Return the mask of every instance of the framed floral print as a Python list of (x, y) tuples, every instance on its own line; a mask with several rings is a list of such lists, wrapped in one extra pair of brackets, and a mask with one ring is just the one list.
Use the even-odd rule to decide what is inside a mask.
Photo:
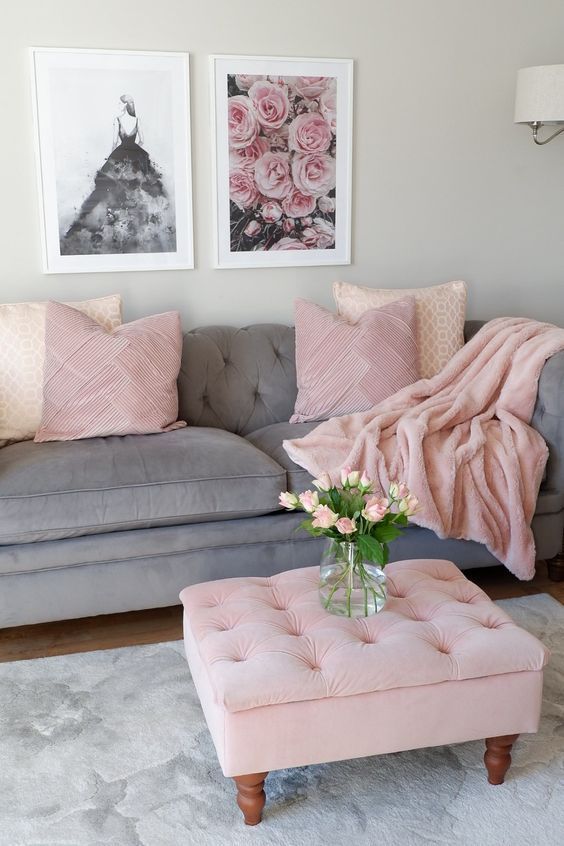
[(353, 62), (347, 59), (312, 59), (212, 56), (212, 113), (215, 143), (214, 159), (216, 228), (215, 265), (222, 268), (341, 264), (350, 263), (351, 243), (352, 86)]
[(46, 273), (66, 273), (193, 268), (188, 53), (175, 53), (43, 48), (32, 48), (31, 57), (44, 267)]

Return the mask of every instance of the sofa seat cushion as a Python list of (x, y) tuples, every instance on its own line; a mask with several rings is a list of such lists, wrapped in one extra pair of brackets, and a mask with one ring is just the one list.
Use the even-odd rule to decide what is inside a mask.
[(303, 437), (313, 430), (320, 422), (308, 422), (292, 424), (288, 422), (282, 422), (269, 425), (252, 432), (245, 437), (250, 443), (270, 457), (287, 471), (287, 489), (299, 493), (311, 487), (311, 474), (306, 470), (293, 462), (284, 449), (282, 444), (284, 440)]
[(8, 446), (0, 450), (0, 544), (12, 544), (59, 539), (103, 532), (229, 519), (265, 514), (278, 508), (278, 494), (286, 485), (286, 472), (276, 462), (243, 438), (220, 429), (190, 427), (162, 434), (85, 439), (80, 441), (39, 443), (26, 442)]

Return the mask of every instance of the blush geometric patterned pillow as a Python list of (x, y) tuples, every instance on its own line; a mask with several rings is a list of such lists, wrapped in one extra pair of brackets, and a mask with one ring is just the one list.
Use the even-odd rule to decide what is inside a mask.
[(101, 436), (156, 433), (183, 427), (185, 423), (177, 420), (178, 410), (177, 379), (180, 367), (182, 336), (178, 311), (143, 318), (108, 332), (86, 315), (62, 303), (48, 302), (47, 309), (43, 403), (41, 425), (35, 437), (36, 442), (71, 440)]
[[(47, 302), (0, 304), (0, 447), (10, 443), (34, 438), (41, 420), (46, 312)], [(111, 295), (106, 297), (67, 304), (88, 315), (110, 331), (121, 324), (121, 295)]]
[(415, 298), (407, 297), (380, 308), (369, 310), (354, 324), (318, 305), (300, 298), (295, 302), (296, 360), (298, 392), (291, 423), (321, 420), (367, 410), (402, 388), (418, 380), (418, 353), (415, 335)]
[(466, 284), (462, 281), (454, 281), (425, 288), (401, 289), (376, 289), (340, 282), (333, 283), (333, 293), (338, 312), (343, 317), (352, 322), (356, 322), (366, 310), (380, 307), (386, 304), (407, 296), (415, 297), (416, 305), (417, 340), (420, 354), (419, 367), (421, 378), (430, 378), (440, 371), (464, 344), (464, 327), (466, 304)]

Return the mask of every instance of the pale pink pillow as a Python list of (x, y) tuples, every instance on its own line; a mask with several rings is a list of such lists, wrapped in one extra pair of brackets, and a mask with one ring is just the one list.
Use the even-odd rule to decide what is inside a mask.
[(35, 437), (35, 442), (70, 440), (100, 436), (157, 433), (185, 426), (185, 422), (177, 421), (178, 409), (177, 378), (180, 366), (182, 340), (179, 313), (171, 312), (147, 317), (108, 331), (86, 315), (62, 303), (49, 302), (47, 306), (42, 423)]
[(329, 418), (367, 410), (397, 391), (418, 380), (418, 354), (415, 332), (416, 303), (414, 297), (407, 297), (380, 308), (369, 310), (354, 324), (318, 305), (302, 299), (295, 300), (296, 358), (298, 393), (291, 422), (295, 423)]
[(416, 335), (419, 351), (419, 370), (422, 378), (430, 378), (440, 371), (464, 344), (464, 330), (466, 303), (466, 283), (462, 281), (454, 281), (424, 288), (396, 289), (379, 289), (360, 286), (342, 282), (334, 282), (333, 293), (338, 313), (346, 319), (354, 323), (366, 310), (380, 307), (408, 296), (413, 296), (416, 301)]

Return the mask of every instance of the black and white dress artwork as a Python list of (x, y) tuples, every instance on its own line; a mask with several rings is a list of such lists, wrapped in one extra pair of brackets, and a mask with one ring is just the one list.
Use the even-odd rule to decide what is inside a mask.
[(44, 266), (47, 273), (183, 269), (193, 267), (188, 54), (172, 53), (44, 48), (32, 48), (36, 126), (42, 199)]
[(173, 252), (176, 248), (176, 234), (174, 204), (164, 184), (162, 173), (142, 145), (144, 141), (141, 121), (136, 112), (135, 101), (131, 94), (122, 94), (119, 99), (121, 108), (115, 117), (112, 151), (95, 175), (93, 189), (81, 205), (80, 210), (67, 230), (61, 234), (60, 245), (61, 255), (83, 255), (117, 253), (146, 253)]

